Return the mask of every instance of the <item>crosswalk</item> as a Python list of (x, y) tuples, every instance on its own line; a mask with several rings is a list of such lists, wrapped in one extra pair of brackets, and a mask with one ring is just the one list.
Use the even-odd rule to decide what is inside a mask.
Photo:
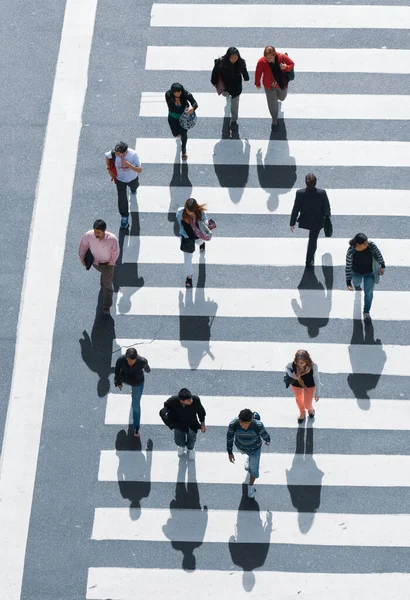
[[(384, 36), (410, 30), (409, 6), (385, 5), (158, 3), (152, 5), (136, 144), (144, 169), (136, 201), (132, 199), (133, 222), (129, 235), (122, 236), (112, 364), (126, 347), (135, 346), (151, 365), (142, 400), (141, 443), (126, 434), (131, 422), (131, 395), (114, 390), (107, 396), (104, 420), (107, 435), (101, 445), (96, 476), (101, 492), (89, 534), (95, 549), (88, 571), (87, 600), (128, 600), (137, 596), (175, 600), (194, 589), (195, 598), (355, 599), (369, 594), (376, 600), (406, 598), (410, 581), (410, 401), (405, 391), (410, 361), (409, 328), (410, 192), (405, 173), (410, 163), (410, 144), (405, 135), (410, 113), (410, 94), (390, 91), (383, 78), (399, 82), (410, 74), (410, 49), (383, 43)], [(296, 187), (302, 187), (307, 168), (319, 174), (319, 186), (326, 187), (332, 207), (334, 238), (319, 238), (314, 278), (303, 278), (307, 237), (289, 232), (288, 221)], [(287, 136), (271, 137), (265, 95), (253, 88), (253, 70), (262, 53), (261, 34), (272, 44), (271, 28), (290, 45), (277, 44), (295, 60), (296, 79), (278, 115), (288, 126)], [(256, 501), (247, 499), (242, 457), (232, 466), (226, 457), (226, 425), (244, 406), (258, 411), (273, 440), (271, 446), (263, 449)], [(383, 252), (387, 269), (375, 293), (371, 325), (362, 324), (361, 295), (346, 290), (343, 272), (348, 238), (363, 229)], [(196, 460), (178, 459), (171, 432), (163, 425), (158, 413), (165, 400), (185, 385), (200, 396), (207, 411), (207, 433), (198, 435)], [(190, 196), (205, 204), (218, 225), (204, 257), (195, 256), (194, 290), (185, 290), (182, 254), (174, 229), (175, 211)], [(214, 135), (229, 113), (229, 102), (211, 91), (209, 77), (214, 60), (234, 43), (241, 50), (251, 76), (239, 103), (239, 138)], [(297, 408), (283, 381), (284, 368), (299, 347), (307, 349), (319, 367), (322, 386), (314, 422), (297, 428)], [(198, 124), (188, 138), (189, 163), (180, 166), (179, 147), (168, 133), (164, 92), (174, 80), (180, 80), (198, 99)], [(349, 77), (354, 85), (334, 91), (327, 77)], [(118, 499), (105, 501), (105, 489), (118, 484)], [(403, 129), (403, 137), (388, 134), (394, 121)], [(324, 129), (321, 138), (308, 134), (316, 123)], [(298, 83), (299, 75), (310, 86), (306, 91)], [(367, 137), (374, 120), (378, 134)], [(369, 32), (381, 42), (369, 44)], [(347, 42), (335, 41), (338, 30)]]

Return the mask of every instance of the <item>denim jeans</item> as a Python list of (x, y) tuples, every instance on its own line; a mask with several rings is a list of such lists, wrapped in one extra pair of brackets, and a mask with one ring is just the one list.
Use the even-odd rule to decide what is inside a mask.
[(197, 432), (191, 429), (189, 429), (187, 433), (181, 430), (175, 429), (174, 432), (174, 438), (176, 445), (182, 447), (182, 448), (186, 446), (188, 450), (193, 450), (196, 440)]
[(374, 276), (372, 272), (364, 275), (358, 273), (352, 272), (352, 282), (355, 287), (360, 287), (363, 278), (364, 300), (364, 307), (363, 311), (367, 313), (370, 312), (371, 307), (373, 298), (374, 282)]
[(140, 404), (143, 391), (144, 387), (144, 384), (141, 384), (137, 386), (132, 386), (132, 403), (133, 419), (133, 423), (134, 429), (139, 430), (140, 426), (141, 408)]
[(254, 477), (256, 480), (259, 476), (259, 468), (261, 452), (261, 446), (260, 448), (256, 450), (251, 452), (247, 452), (242, 450), (240, 450), (242, 454), (247, 454), (249, 458), (249, 471), (250, 475)]

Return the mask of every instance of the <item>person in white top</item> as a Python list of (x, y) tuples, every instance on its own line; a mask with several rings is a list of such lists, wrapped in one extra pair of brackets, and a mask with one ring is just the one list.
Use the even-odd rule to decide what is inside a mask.
[(133, 149), (129, 148), (125, 142), (120, 142), (115, 145), (114, 150), (105, 153), (107, 169), (112, 179), (115, 183), (117, 187), (118, 197), (118, 207), (121, 217), (121, 228), (126, 229), (129, 225), (129, 206), (127, 194), (127, 186), (130, 187), (131, 194), (135, 194), (139, 184), (139, 179), (138, 174), (142, 172), (141, 164), (137, 152)]

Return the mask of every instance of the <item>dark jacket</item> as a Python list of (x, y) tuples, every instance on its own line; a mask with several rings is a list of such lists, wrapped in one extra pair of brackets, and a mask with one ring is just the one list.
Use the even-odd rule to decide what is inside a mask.
[(331, 216), (331, 211), (329, 201), (325, 190), (316, 188), (309, 190), (306, 188), (297, 190), (293, 208), (290, 220), (290, 226), (294, 226), (297, 220), (299, 228), (308, 229), (316, 229), (320, 230), (324, 225), (324, 216)]
[(186, 108), (189, 108), (190, 104), (195, 110), (198, 108), (198, 104), (191, 93), (184, 89), (181, 94), (180, 98), (181, 102), (181, 105), (176, 105), (174, 101), (174, 96), (171, 90), (168, 90), (165, 94), (165, 98), (168, 106), (169, 112), (173, 113), (182, 114)]
[(151, 371), (147, 359), (138, 355), (137, 359), (135, 364), (131, 366), (129, 365), (125, 356), (122, 356), (116, 361), (114, 381), (115, 387), (124, 383), (133, 386), (141, 385), (144, 381), (144, 371), (148, 373)]
[(226, 91), (234, 98), (238, 96), (242, 93), (242, 76), (245, 81), (249, 81), (249, 75), (246, 67), (246, 63), (244, 59), (240, 58), (234, 63), (230, 62), (229, 58), (225, 59), (225, 57), (216, 58), (211, 77), (211, 82), (214, 86), (218, 83), (219, 77), (221, 78)]
[(182, 405), (177, 395), (170, 397), (165, 403), (165, 405), (169, 410), (171, 419), (176, 429), (187, 432), (189, 428), (195, 431), (199, 430), (201, 426), (205, 421), (206, 412), (202, 405), (198, 396), (192, 395), (193, 403), (189, 405)]

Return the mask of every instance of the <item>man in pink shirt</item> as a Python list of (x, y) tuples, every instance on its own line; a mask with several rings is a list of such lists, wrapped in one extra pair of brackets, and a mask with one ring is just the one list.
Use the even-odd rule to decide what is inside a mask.
[(87, 257), (93, 265), (101, 274), (100, 282), (102, 290), (103, 311), (105, 315), (109, 315), (112, 304), (114, 267), (120, 252), (118, 241), (116, 236), (106, 230), (106, 224), (102, 219), (98, 219), (94, 222), (93, 229), (84, 234), (81, 240), (78, 253), (82, 264), (86, 267), (86, 255), (89, 250), (92, 256), (88, 253)]

